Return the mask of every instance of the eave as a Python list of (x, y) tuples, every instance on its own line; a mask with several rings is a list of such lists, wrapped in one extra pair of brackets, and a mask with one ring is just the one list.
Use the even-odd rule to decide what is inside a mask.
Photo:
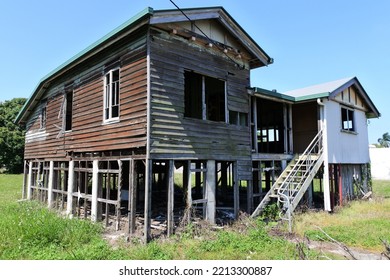
[(250, 63), (251, 70), (262, 66), (266, 66), (273, 63), (273, 59), (261, 48), (231, 16), (223, 7), (217, 6), (219, 7), (211, 7), (197, 8), (183, 9), (180, 11), (176, 9), (155, 11), (152, 18), (149, 20), (151, 25), (163, 24), (188, 21), (188, 17), (192, 21), (211, 19), (217, 19), (230, 33), (254, 58)]

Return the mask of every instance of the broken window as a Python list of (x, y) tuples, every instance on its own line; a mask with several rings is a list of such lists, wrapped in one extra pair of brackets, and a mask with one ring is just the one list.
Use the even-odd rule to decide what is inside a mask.
[(341, 108), (342, 129), (342, 130), (349, 131), (355, 131), (354, 118), (354, 111), (346, 108)]
[(225, 122), (226, 120), (226, 105), (225, 82), (222, 80), (206, 76), (186, 70), (184, 74), (185, 82), (185, 117), (188, 117), (206, 120)]
[(119, 69), (115, 69), (110, 71), (105, 75), (104, 84), (105, 88), (104, 93), (104, 121), (108, 121), (117, 120), (119, 117)]
[(47, 111), (46, 104), (42, 104), (43, 107), (41, 108), (40, 117), (40, 129), (45, 129), (46, 127), (47, 115)]
[(240, 112), (234, 111), (229, 111), (229, 123), (234, 125), (247, 126), (248, 126), (248, 115), (249, 114)]
[(65, 131), (69, 131), (72, 130), (72, 123), (73, 105), (73, 92), (69, 92), (66, 94), (65, 109), (65, 113), (64, 111), (65, 119)]

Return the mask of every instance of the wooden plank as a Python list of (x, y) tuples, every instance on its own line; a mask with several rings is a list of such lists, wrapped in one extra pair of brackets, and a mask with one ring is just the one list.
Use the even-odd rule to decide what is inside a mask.
[(148, 159), (147, 161), (146, 159), (145, 176), (145, 197), (144, 218), (144, 243), (146, 243), (150, 240), (151, 236), (150, 232), (151, 228), (150, 229), (151, 221), (151, 210), (152, 196), (151, 198), (152, 192), (152, 160)]
[(136, 214), (137, 192), (137, 162), (132, 159), (130, 160), (129, 169), (129, 191), (128, 206), (129, 212), (128, 216), (129, 222), (129, 229), (128, 233), (133, 234), (135, 233), (136, 221)]
[(99, 171), (98, 162), (99, 164), (98, 160), (93, 160), (93, 170), (92, 185), (91, 210), (91, 219), (94, 223), (95, 222), (97, 221), (98, 207), (98, 200), (97, 202), (98, 194), (98, 187), (99, 189), (98, 182), (98, 178), (99, 176), (98, 169)]
[(74, 162), (72, 159), (70, 162), (69, 160), (68, 175), (68, 180), (67, 184), (68, 188), (67, 195), (67, 210), (66, 212), (68, 216), (72, 216), (73, 212), (73, 195), (72, 195), (74, 187)]
[(54, 161), (50, 161), (49, 171), (48, 188), (48, 206), (50, 209), (53, 205), (53, 196), (54, 178)]
[(185, 177), (184, 175), (183, 181), (185, 185), (186, 186), (182, 186), (187, 190), (186, 204), (187, 216), (187, 221), (188, 225), (191, 221), (192, 209), (192, 180), (191, 165), (191, 161), (187, 161), (185, 165), (184, 166), (184, 172), (183, 170)]
[(206, 184), (206, 196), (207, 200), (206, 213), (206, 220), (212, 224), (215, 224), (216, 206), (216, 199), (215, 195), (216, 187), (216, 175), (215, 164), (215, 160), (208, 160), (207, 163)]
[(239, 210), (239, 186), (238, 173), (237, 162), (234, 162), (233, 165), (233, 183), (234, 207), (234, 216), (236, 220), (238, 218)]
[(118, 164), (119, 173), (118, 174), (117, 198), (115, 210), (116, 210), (116, 229), (118, 232), (120, 228), (121, 212), (121, 195), (123, 183), (122, 177), (123, 169), (123, 163), (121, 160), (117, 160)]
[(168, 176), (168, 192), (167, 213), (167, 235), (170, 236), (174, 233), (174, 212), (173, 214), (174, 208), (174, 161), (170, 159), (169, 163)]

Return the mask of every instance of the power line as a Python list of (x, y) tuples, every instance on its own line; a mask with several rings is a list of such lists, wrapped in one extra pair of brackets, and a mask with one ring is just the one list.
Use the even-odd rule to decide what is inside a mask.
[[(215, 42), (210, 38), (199, 28), (195, 22), (191, 20), (179, 6), (172, 0), (169, 1), (187, 18), (189, 22), (190, 22), (201, 32), (204, 37), (206, 37), (209, 42), (209, 43), (213, 44)], [(215, 44), (219, 51), (221, 52), (238, 67), (242, 69), (246, 68), (245, 67), (240, 65), (234, 60), (229, 56), (224, 51), (218, 44)]]

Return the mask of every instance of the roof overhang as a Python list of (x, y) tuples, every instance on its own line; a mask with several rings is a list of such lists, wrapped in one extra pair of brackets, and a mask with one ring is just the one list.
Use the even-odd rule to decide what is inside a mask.
[(344, 84), (338, 88), (329, 93), (329, 97), (330, 99), (334, 99), (340, 92), (350, 87), (351, 86), (355, 86), (359, 93), (359, 96), (364, 100), (368, 107), (367, 118), (379, 118), (381, 114), (374, 104), (365, 90), (359, 81), (356, 77), (353, 77), (352, 79)]
[(262, 66), (266, 66), (273, 63), (273, 59), (249, 36), (246, 32), (230, 15), (223, 7), (220, 6), (216, 7), (195, 8), (176, 10), (178, 9), (164, 10), (156, 10), (150, 20), (151, 25), (179, 22), (193, 21), (210, 19), (214, 19), (221, 23), (240, 44), (246, 48), (246, 50), (255, 58), (250, 63), (251, 69), (257, 68)]

